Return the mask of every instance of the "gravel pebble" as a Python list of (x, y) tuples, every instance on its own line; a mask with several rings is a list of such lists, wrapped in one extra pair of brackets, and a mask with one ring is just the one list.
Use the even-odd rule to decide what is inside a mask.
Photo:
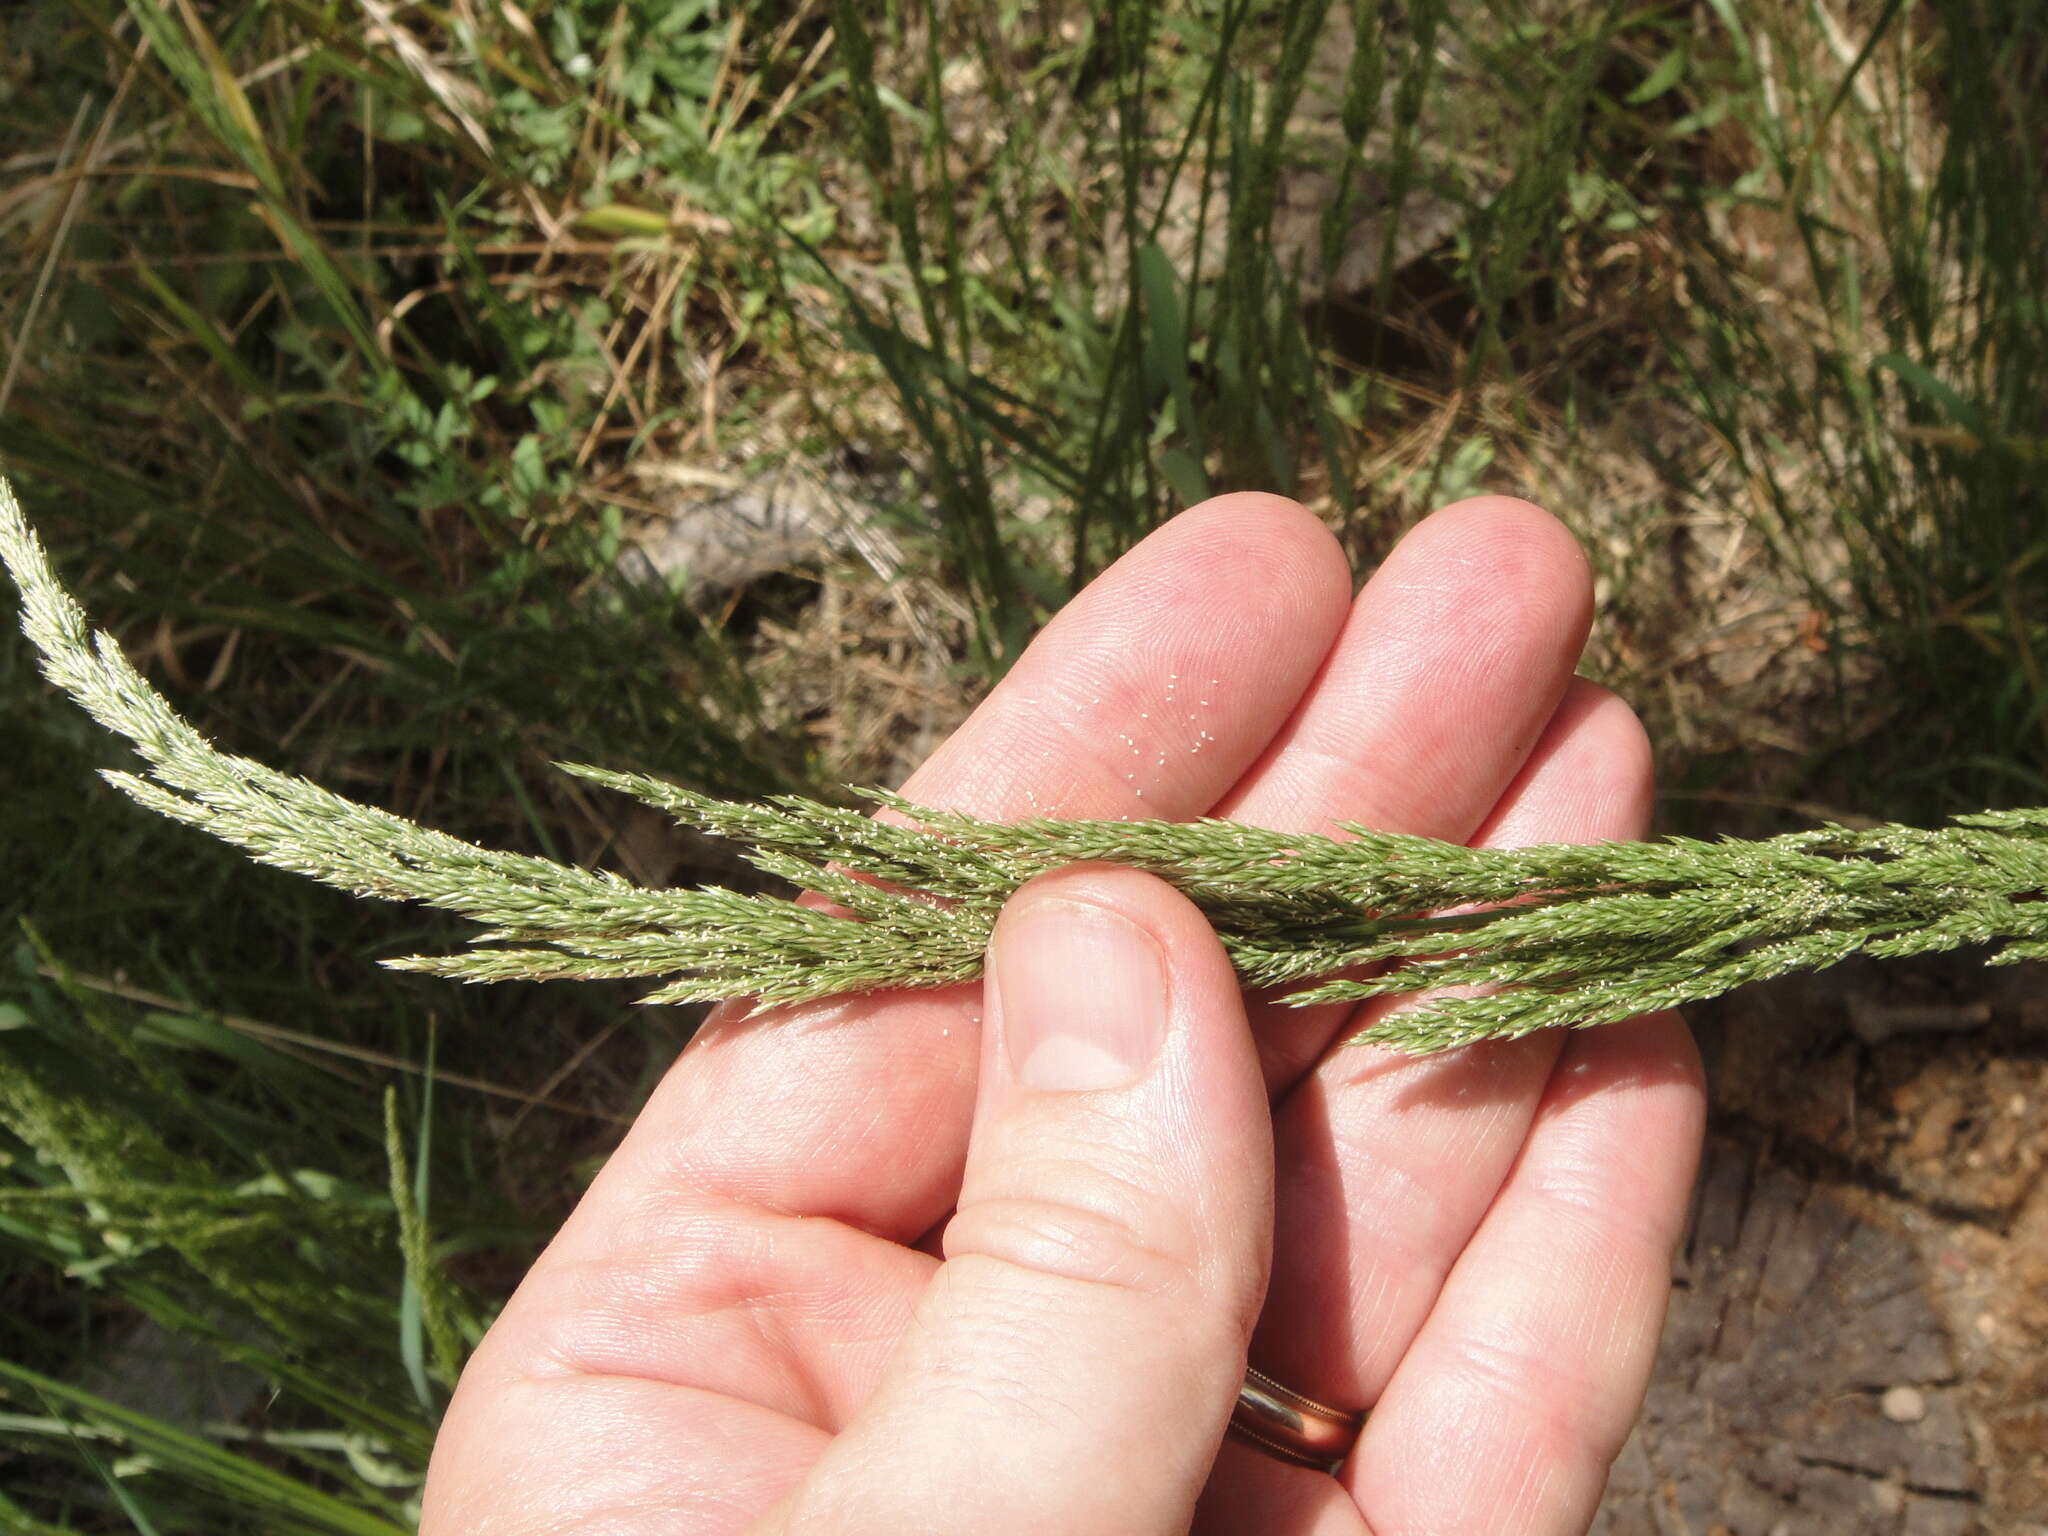
[(1904, 1424), (1918, 1423), (1925, 1417), (1927, 1410), (1925, 1396), (1913, 1386), (1899, 1385), (1886, 1391), (1881, 1400), (1881, 1410), (1885, 1417), (1895, 1423)]

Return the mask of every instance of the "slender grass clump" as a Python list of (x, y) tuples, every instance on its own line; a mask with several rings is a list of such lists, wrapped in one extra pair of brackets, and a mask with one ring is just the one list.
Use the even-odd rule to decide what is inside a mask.
[(1995, 943), (1994, 964), (2048, 955), (2048, 809), (1959, 816), (1943, 829), (1819, 827), (1757, 842), (1678, 840), (1489, 850), (1345, 825), (1338, 837), (1285, 834), (1213, 819), (1185, 823), (1042, 819), (1000, 824), (867, 793), (896, 815), (887, 821), (788, 795), (755, 805), (720, 800), (645, 776), (564, 763), (566, 771), (642, 799), (690, 826), (742, 843), (756, 868), (836, 903), (837, 912), (724, 888), (642, 890), (614, 875), (479, 847), (214, 747), (164, 700), (64, 590), (5, 481), (0, 479), (0, 552), (23, 596), (23, 625), (50, 679), (143, 756), (145, 772), (107, 771), (107, 780), (149, 808), (203, 829), (270, 864), (359, 894), (448, 908), (483, 926), (468, 952), (388, 961), (393, 967), (462, 979), (643, 978), (658, 983), (650, 1003), (746, 997), (769, 1006), (852, 992), (961, 983), (977, 977), (995, 917), (1008, 895), (1036, 873), (1082, 860), (1146, 869), (1187, 893), (1213, 922), (1243, 981), (1303, 1006), (1430, 992), (1356, 1037), (1420, 1054), (1546, 1028), (1603, 1025), (1862, 953), (1886, 958)]

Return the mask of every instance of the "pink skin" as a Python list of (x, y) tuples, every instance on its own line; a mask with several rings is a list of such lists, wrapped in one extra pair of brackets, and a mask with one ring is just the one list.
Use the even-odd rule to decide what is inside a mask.
[[(1128, 872), (1083, 867), (1032, 882), (998, 924), (996, 965), (1042, 951), (1048, 900), (1117, 912), (1165, 959), (1160, 1054), (1132, 1083), (1066, 1093), (1017, 1068), (1028, 1019), (1090, 1027), (1084, 987), (1060, 1001), (971, 987), (712, 1016), (470, 1362), (437, 1444), (423, 1523), (427, 1534), (774, 1530), (1583, 1532), (1646, 1384), (1702, 1127), (1700, 1071), (1688, 1036), (1670, 1015), (1570, 1038), (1551, 1035), (1419, 1061), (1338, 1043), (1369, 1017), (1241, 998), (1200, 915), (1162, 884)], [(1641, 728), (1618, 699), (1570, 675), (1589, 623), (1589, 575), (1568, 533), (1532, 505), (1485, 497), (1444, 509), (1414, 530), (1355, 598), (1335, 541), (1291, 501), (1239, 494), (1204, 503), (1155, 533), (1073, 601), (904, 791), (913, 799), (991, 816), (1227, 816), (1289, 830), (1347, 821), (1495, 845), (1641, 835), (1650, 771)], [(1374, 1412), (1338, 1477), (1288, 1466), (1220, 1436), (1247, 1354), (1309, 1395)], [(1128, 1031), (1135, 1004), (1093, 1027)]]

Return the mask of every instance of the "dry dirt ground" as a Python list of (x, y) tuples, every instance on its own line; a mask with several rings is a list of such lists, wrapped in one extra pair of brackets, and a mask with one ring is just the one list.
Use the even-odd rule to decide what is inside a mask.
[(1710, 1064), (1713, 1125), (1662, 1349), (1643, 1418), (1615, 1468), (1597, 1536), (1965, 1536), (2048, 1536), (2048, 990), (2048, 969), (1983, 967), (1965, 959), (1918, 967), (1854, 965), (1725, 998), (1696, 1019)]

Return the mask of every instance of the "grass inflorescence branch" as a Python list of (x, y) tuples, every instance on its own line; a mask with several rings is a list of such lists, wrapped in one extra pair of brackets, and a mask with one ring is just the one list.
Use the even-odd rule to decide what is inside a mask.
[(46, 675), (144, 758), (144, 773), (108, 771), (108, 780), (147, 807), (210, 832), (265, 862), (362, 895), (420, 902), (459, 913), (483, 926), (470, 951), (386, 963), (463, 980), (632, 977), (658, 983), (648, 1001), (681, 1002), (740, 996), (775, 1005), (881, 988), (933, 986), (974, 980), (1001, 904), (1033, 874), (1082, 860), (1142, 868), (1178, 886), (1210, 917), (1246, 986), (1281, 989), (1300, 1005), (1429, 992), (1421, 1006), (1393, 1010), (1360, 1038), (1420, 1053), (1557, 1026), (1587, 1027), (1714, 996), (1754, 980), (1831, 965), (1857, 952), (1884, 957), (1995, 943), (1994, 964), (2048, 955), (2048, 809), (1963, 815), (1943, 829), (1822, 827), (1762, 841), (1661, 841), (1483, 850), (1345, 825), (1335, 837), (1284, 834), (1215, 819), (1183, 823), (1042, 819), (997, 824), (871, 792), (887, 819), (787, 796), (752, 805), (719, 800), (646, 776), (565, 763), (565, 770), (655, 805), (686, 825), (736, 841), (763, 872), (829, 899), (837, 911), (722, 888), (643, 890), (613, 875), (472, 845), (213, 746), (163, 699), (61, 586), (6, 482), (0, 479), (0, 552), (23, 597), (23, 629), (42, 655)]

